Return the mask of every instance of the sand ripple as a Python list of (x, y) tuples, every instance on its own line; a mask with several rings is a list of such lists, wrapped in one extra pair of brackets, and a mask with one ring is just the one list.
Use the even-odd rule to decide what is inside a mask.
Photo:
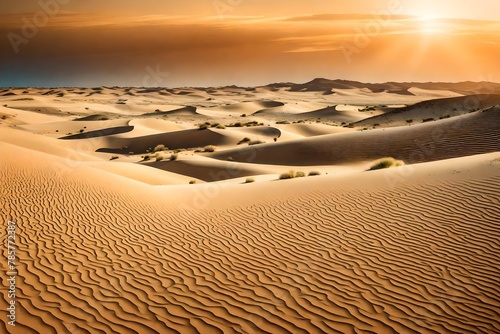
[[(121, 190), (120, 185), (107, 185), (72, 174), (56, 176), (48, 163), (28, 164), (13, 150), (5, 149), (6, 154), (0, 163), (0, 188), (2, 220), (12, 219), (17, 222), (19, 241), (18, 332), (69, 333), (234, 333), (247, 332), (288, 333), (442, 333), (446, 332), (475, 333), (500, 332), (500, 209), (499, 202), (500, 176), (491, 175), (472, 180), (444, 179), (433, 185), (405, 182), (392, 189), (385, 187), (368, 191), (337, 189), (334, 184), (309, 188), (278, 198), (260, 196), (259, 203), (200, 210), (181, 210), (170, 204), (168, 197), (156, 200)], [(1, 316), (0, 331), (6, 332), (6, 317)], [(5, 229), (1, 229), (1, 239), (5, 241)]]

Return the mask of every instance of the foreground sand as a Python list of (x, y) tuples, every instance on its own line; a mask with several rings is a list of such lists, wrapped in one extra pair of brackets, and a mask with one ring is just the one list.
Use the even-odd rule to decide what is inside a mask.
[[(3, 310), (0, 332), (17, 333), (85, 333), (254, 332), (424, 333), (473, 332), (492, 333), (500, 331), (500, 157), (499, 110), (495, 103), (436, 121), (398, 127), (389, 116), (387, 124), (367, 130), (309, 122), (281, 125), (264, 118), (265, 127), (193, 130), (203, 115), (186, 110), (169, 117), (134, 117), (142, 105), (130, 103), (129, 118), (121, 116), (106, 121), (73, 121), (77, 113), (98, 114), (83, 109), (90, 101), (44, 98), (36, 91), (29, 95), (35, 100), (11, 101), (19, 97), (8, 95), (8, 105), (31, 103), (53, 108), (65, 108), (69, 113), (27, 110), (28, 105), (0, 109), (7, 116), (0, 126), (0, 189), (2, 221), (14, 220), (18, 227), (17, 327), (9, 327)], [(204, 111), (211, 121), (224, 121), (262, 108), (258, 100), (241, 104), (242, 97), (221, 89), (224, 99), (235, 99), (232, 109), (214, 106)], [(291, 93), (281, 92), (284, 106), (267, 102), (263, 108), (286, 117), (322, 109), (321, 101), (304, 102), (318, 95), (306, 94), (303, 102), (291, 100)], [(176, 161), (139, 162), (150, 146), (161, 143), (157, 140), (169, 140), (169, 148), (186, 147)], [(82, 128), (85, 122), (86, 131), (134, 125), (132, 132), (71, 140), (56, 139)], [(388, 155), (407, 161), (407, 166), (366, 172), (374, 159)], [(289, 169), (323, 172), (319, 176), (277, 181), (278, 174)], [(243, 147), (235, 143), (247, 135), (268, 143)], [(105, 104), (113, 96), (103, 93), (100, 110), (106, 109), (108, 119), (117, 106)], [(195, 153), (193, 148), (211, 144), (220, 146), (216, 153)], [(429, 97), (412, 95), (400, 104), (418, 103)], [(367, 98), (359, 92), (350, 97), (352, 106)], [(355, 111), (344, 111), (351, 116), (349, 123), (364, 119)], [(446, 107), (430, 109), (432, 113), (447, 112)], [(3, 293), (1, 309), (6, 310), (7, 295)], [(242, 184), (249, 175), (255, 179), (255, 183)], [(274, 144), (275, 128), (282, 134)], [(6, 240), (6, 228), (0, 231), (1, 240)], [(134, 144), (135, 154), (124, 153)], [(1, 261), (0, 268), (6, 272), (6, 261)], [(328, 122), (339, 116), (333, 111)], [(112, 154), (120, 158), (109, 161)]]

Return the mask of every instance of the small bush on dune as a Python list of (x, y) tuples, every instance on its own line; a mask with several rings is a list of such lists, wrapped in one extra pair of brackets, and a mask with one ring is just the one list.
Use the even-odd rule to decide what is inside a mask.
[(404, 162), (401, 160), (397, 160), (391, 157), (386, 157), (388, 158), (383, 158), (376, 161), (374, 163), (370, 168), (369, 171), (387, 168), (403, 166)]
[(197, 182), (194, 180), (192, 180), (188, 183), (190, 184), (194, 184)]
[(244, 138), (238, 142), (238, 145), (252, 141), (251, 140), (251, 139), (247, 137)]
[(247, 179), (246, 177), (245, 183), (251, 183), (255, 182), (255, 179), (250, 177), (248, 177)]
[(309, 172), (308, 176), (318, 176), (322, 174), (318, 171), (312, 171), (310, 172)]
[(199, 125), (199, 130), (203, 130), (208, 129), (209, 125), (208, 125), (204, 123)]
[(172, 154), (170, 157), (170, 161), (174, 161), (178, 159), (178, 155), (176, 154)]
[(156, 161), (161, 161), (165, 158), (163, 156), (159, 155), (157, 156), (156, 157)]
[(220, 129), (226, 129), (226, 126), (222, 125), (219, 125), (215, 128)]
[(204, 147), (204, 152), (215, 152), (216, 148), (216, 146), (212, 145), (208, 145)]
[(289, 179), (301, 177), (305, 177), (305, 173), (300, 171), (296, 172), (297, 171), (290, 170), (289, 172), (281, 174), (279, 178), (281, 180), (285, 179)]
[(167, 146), (166, 148), (165, 145), (161, 144), (157, 145), (154, 149), (154, 152), (158, 152), (166, 150), (168, 150)]

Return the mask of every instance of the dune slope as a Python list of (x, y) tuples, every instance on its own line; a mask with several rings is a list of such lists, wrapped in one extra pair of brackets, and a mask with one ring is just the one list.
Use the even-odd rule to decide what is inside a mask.
[[(400, 127), (320, 136), (309, 138), (234, 149), (212, 153), (212, 157), (224, 160), (231, 156), (235, 161), (240, 161), (256, 163), (298, 166), (342, 164), (373, 160), (387, 156), (397, 158), (409, 163), (418, 163), (491, 152), (500, 151), (500, 108), (496, 107), (487, 110), (443, 120), (406, 127)], [(247, 157), (252, 157), (250, 162)]]
[[(450, 173), (447, 166), (427, 164), (416, 166), (401, 182), (387, 183), (387, 177), (401, 175), (399, 169), (363, 173), (344, 178), (322, 177), (219, 188), (200, 186), (152, 189), (116, 176), (83, 167), (66, 170), (56, 168), (57, 158), (8, 144), (0, 144), (3, 155), (0, 165), (0, 207), (3, 220), (12, 219), (18, 224), (18, 322), (15, 330), (19, 333), (125, 332), (129, 333), (262, 332), (274, 333), (371, 332), (381, 333), (462, 332), (500, 332), (500, 297), (499, 278), (500, 257), (499, 154), (458, 159), (452, 163), (458, 173)], [(5, 314), (0, 322), (1, 331), (6, 332)]]

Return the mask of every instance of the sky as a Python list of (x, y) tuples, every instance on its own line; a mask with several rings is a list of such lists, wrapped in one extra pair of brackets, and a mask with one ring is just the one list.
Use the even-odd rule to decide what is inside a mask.
[(500, 81), (500, 1), (496, 0), (268, 0), (109, 0), (105, 1), (89, 0), (1, 0), (0, 5), (0, 87), (115, 86), (163, 86), (167, 87), (240, 85), (253, 86), (277, 82), (306, 82), (317, 77), (352, 80), (367, 82)]

